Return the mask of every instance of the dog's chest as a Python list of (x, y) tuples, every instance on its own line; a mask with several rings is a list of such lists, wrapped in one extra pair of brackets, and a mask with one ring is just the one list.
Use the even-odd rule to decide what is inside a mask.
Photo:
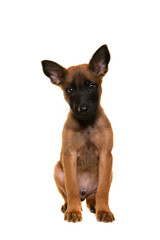
[(80, 142), (79, 141), (80, 145), (78, 152), (77, 159), (77, 166), (82, 168), (85, 169), (93, 168), (97, 166), (98, 165), (99, 157), (98, 150), (94, 144), (93, 144), (92, 140), (94, 136), (94, 132), (89, 130), (83, 133), (82, 131), (80, 138), (79, 136)]
[(97, 166), (98, 165), (99, 155), (98, 157), (98, 152), (95, 146), (91, 143), (88, 143), (80, 149), (78, 153), (77, 162), (77, 166), (82, 168), (85, 169), (93, 168)]

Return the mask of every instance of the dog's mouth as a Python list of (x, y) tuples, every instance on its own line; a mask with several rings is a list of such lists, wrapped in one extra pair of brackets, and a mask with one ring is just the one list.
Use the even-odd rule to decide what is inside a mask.
[(81, 120), (85, 120), (83, 121), (88, 120), (89, 120), (93, 118), (93, 115), (88, 114), (84, 113), (86, 114), (82, 113), (84, 114), (81, 113), (81, 114), (74, 113), (74, 115), (77, 119)]
[(94, 119), (97, 111), (97, 106), (93, 107), (90, 107), (86, 109), (85, 107), (84, 107), (80, 109), (79, 105), (77, 108), (73, 109), (72, 110), (75, 118), (82, 121), (90, 121)]

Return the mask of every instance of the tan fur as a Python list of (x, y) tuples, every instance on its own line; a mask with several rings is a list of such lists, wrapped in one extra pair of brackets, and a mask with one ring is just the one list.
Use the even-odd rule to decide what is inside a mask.
[[(65, 201), (62, 211), (65, 212), (65, 220), (74, 222), (81, 221), (82, 217), (81, 208), (81, 201), (84, 197), (79, 194), (84, 188), (87, 192), (86, 201), (87, 201), (87, 205), (93, 213), (96, 208), (96, 213), (97, 219), (105, 222), (114, 220), (114, 216), (110, 210), (108, 202), (109, 200), (109, 193), (112, 176), (112, 155), (111, 153), (113, 145), (113, 135), (111, 125), (102, 108), (99, 103), (96, 119), (94, 125), (83, 128), (77, 120), (73, 116), (72, 110), (70, 111), (64, 126), (62, 136), (62, 147), (60, 160), (57, 164), (55, 168), (54, 176), (56, 184)], [(63, 91), (68, 86), (74, 75), (83, 73), (88, 78), (90, 78), (98, 84), (99, 96), (101, 96), (101, 87), (102, 77), (94, 75), (88, 68), (88, 64), (67, 68), (67, 76), (65, 81), (61, 87)], [(67, 99), (64, 91), (64, 96), (67, 101)]]

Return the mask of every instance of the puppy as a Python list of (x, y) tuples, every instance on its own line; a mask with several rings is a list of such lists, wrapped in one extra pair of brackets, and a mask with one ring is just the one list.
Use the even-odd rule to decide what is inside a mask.
[(103, 45), (95, 52), (90, 61), (89, 64), (85, 64), (76, 66), (72, 66), (67, 69), (54, 62), (46, 60), (42, 61), (42, 65), (44, 73), (47, 77), (49, 77), (52, 83), (60, 87), (63, 91), (65, 99), (70, 106), (70, 110), (62, 132), (62, 147), (60, 157), (60, 159), (55, 166), (54, 177), (57, 187), (64, 200), (64, 204), (61, 209), (64, 214), (64, 219), (70, 222), (77, 222), (82, 220), (81, 203), (85, 198), (88, 207), (92, 213), (96, 213), (96, 217), (98, 221), (106, 222), (110, 222), (114, 221), (114, 216), (109, 207), (109, 192), (112, 179), (112, 160), (113, 134), (111, 125), (100, 104), (102, 90), (101, 85), (103, 76), (107, 73), (110, 59), (110, 54), (107, 45)]

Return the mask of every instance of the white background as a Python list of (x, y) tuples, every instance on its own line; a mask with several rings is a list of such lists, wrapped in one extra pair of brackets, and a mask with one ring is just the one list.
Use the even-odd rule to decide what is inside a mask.
[[(160, 202), (159, 185), (160, 181), (159, 168), (160, 155), (159, 151), (160, 121), (159, 107), (160, 97), (159, 83), (160, 79), (160, 25), (159, 2), (154, 0), (136, 1), (106, 1), (101, 0), (61, 1), (48, 0), (42, 1), (10, 1), (5, 0), (0, 7), (0, 43), (0, 197), (0, 238), (4, 240), (13, 239), (60, 239), (64, 237), (68, 239), (96, 238), (117, 239), (160, 239), (159, 226)], [(62, 92), (59, 88), (51, 84), (48, 78), (42, 73), (41, 60), (47, 59), (55, 61), (65, 67), (88, 62), (92, 55), (101, 45), (107, 43), (111, 53), (111, 60), (108, 74), (104, 77), (103, 88), (102, 105), (113, 126), (114, 134), (114, 147), (113, 151), (114, 161), (114, 177), (110, 194), (110, 207), (116, 218), (116, 222), (107, 224), (97, 222), (95, 216), (88, 211), (83, 201), (83, 222), (75, 224), (63, 221), (63, 215), (60, 211), (63, 200), (56, 188), (53, 178), (53, 167), (59, 159), (61, 143), (61, 132), (69, 107), (64, 101)]]

